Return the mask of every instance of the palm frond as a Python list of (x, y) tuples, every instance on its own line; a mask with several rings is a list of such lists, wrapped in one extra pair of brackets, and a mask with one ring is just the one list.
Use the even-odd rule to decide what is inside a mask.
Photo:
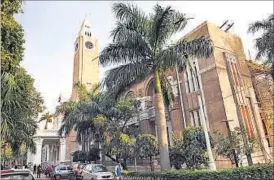
[(209, 58), (213, 53), (213, 45), (211, 40), (210, 39), (203, 36), (201, 37), (200, 37), (190, 41), (186, 41), (185, 39), (181, 40), (173, 47), (176, 51), (181, 53), (182, 55), (195, 56), (193, 57), (204, 58)]
[(128, 85), (133, 84), (144, 78), (152, 72), (153, 68), (152, 64), (151, 64), (147, 62), (138, 62), (136, 63), (131, 63), (123, 65), (121, 65), (118, 67), (112, 69), (107, 72), (103, 82), (107, 89), (112, 91), (113, 93), (117, 93), (124, 89), (124, 88), (130, 86)]
[(145, 32), (147, 26), (149, 26), (149, 22), (147, 17), (144, 12), (139, 9), (138, 7), (131, 4), (118, 3), (114, 3), (112, 7), (113, 11), (115, 14), (118, 21), (122, 23), (126, 24), (131, 27), (131, 29), (135, 31), (140, 33), (142, 36), (146, 36), (147, 34), (146, 30)]
[(274, 14), (271, 14), (266, 20), (256, 21), (250, 24), (248, 29), (248, 33), (250, 33), (254, 34), (259, 31), (262, 30), (267, 30), (272, 28), (273, 29), (274, 24), (273, 20), (274, 22)]
[(150, 41), (154, 48), (155, 50), (156, 45), (160, 48), (165, 48), (163, 47), (169, 38), (176, 33), (183, 30), (185, 27), (187, 23), (191, 18), (186, 17), (186, 14), (178, 12), (171, 8), (171, 6), (166, 6), (168, 7), (164, 8), (157, 4), (154, 9), (155, 13), (153, 17), (152, 18), (153, 24), (151, 29), (150, 36), (151, 37)]

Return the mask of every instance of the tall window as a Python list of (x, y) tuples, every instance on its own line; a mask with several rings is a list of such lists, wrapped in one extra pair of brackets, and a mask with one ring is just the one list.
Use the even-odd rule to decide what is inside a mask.
[(190, 112), (191, 127), (192, 126), (198, 127), (201, 126), (200, 113), (200, 109), (196, 110), (194, 110)]
[(236, 95), (237, 99), (241, 114), (248, 137), (250, 138), (254, 137), (254, 130), (252, 122), (252, 114), (250, 114), (251, 111), (246, 98), (246, 93), (247, 89), (241, 75), (236, 58), (235, 56), (225, 53), (226, 59), (228, 61), (229, 67), (231, 73), (232, 85), (234, 86), (236, 93)]
[(185, 80), (186, 92), (189, 93), (196, 91), (201, 88), (200, 87), (198, 75), (198, 72), (197, 67), (195, 62), (194, 59), (189, 62), (191, 63), (187, 63), (186, 66), (184, 74)]

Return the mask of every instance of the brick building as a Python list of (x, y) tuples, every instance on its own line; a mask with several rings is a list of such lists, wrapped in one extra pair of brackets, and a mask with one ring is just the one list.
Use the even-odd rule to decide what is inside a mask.
[[(248, 137), (253, 137), (259, 140), (259, 147), (252, 155), (254, 164), (258, 162), (262, 163), (270, 159), (270, 150), (260, 112), (260, 108), (257, 102), (256, 94), (253, 87), (252, 78), (246, 59), (241, 39), (232, 33), (225, 32), (215, 25), (207, 22), (204, 22), (185, 36), (188, 40), (201, 36), (207, 36), (212, 40), (214, 47), (214, 53), (212, 57), (207, 59), (199, 59), (193, 58), (183, 71), (179, 70), (180, 85), (183, 98), (183, 106), (181, 107), (179, 102), (176, 78), (176, 72), (167, 72), (176, 100), (171, 106), (166, 108), (168, 136), (170, 143), (172, 143), (172, 133), (181, 133), (184, 128), (184, 122), (186, 122), (186, 126), (201, 126), (200, 119), (202, 115), (198, 100), (199, 93), (202, 98), (204, 114), (209, 131), (213, 132), (217, 130), (226, 135), (228, 131), (224, 121), (229, 121), (230, 128), (232, 131), (235, 127), (239, 127), (239, 122), (236, 108), (240, 109), (240, 113), (243, 120)], [(153, 83), (153, 76), (149, 76), (144, 81), (133, 86), (126, 92), (125, 96), (133, 96), (141, 101), (141, 106), (139, 115), (140, 125), (142, 133), (149, 133), (157, 136), (155, 124), (154, 96)], [(217, 168), (231, 167), (230, 161), (224, 159), (220, 157), (215, 157)], [(233, 98), (231, 84), (235, 88), (238, 105), (236, 104)]]

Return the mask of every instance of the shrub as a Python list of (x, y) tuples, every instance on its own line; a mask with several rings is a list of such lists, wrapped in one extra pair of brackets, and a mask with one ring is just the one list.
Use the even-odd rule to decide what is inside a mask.
[(125, 175), (125, 178), (132, 178), (130, 179), (138, 178), (142, 178), (142, 180), (152, 179), (171, 180), (179, 180), (183, 179), (192, 180), (219, 180), (217, 179), (224, 180), (274, 180), (274, 164), (269, 164), (271, 165), (264, 165), (248, 167), (238, 168), (226, 170), (210, 171), (205, 170), (197, 171), (182, 171), (184, 170), (176, 171), (171, 171), (154, 173), (146, 172), (131, 172), (127, 174), (129, 175)]
[[(205, 136), (204, 132), (202, 128), (192, 127), (188, 127), (183, 131), (183, 135), (181, 137), (179, 136), (173, 136), (174, 144), (170, 149), (170, 154), (171, 164), (175, 166), (176, 169), (180, 169), (182, 164), (185, 163), (188, 169), (201, 169), (203, 165), (207, 167), (208, 160), (206, 143)], [(214, 147), (214, 145), (212, 137), (210, 135), (211, 142), (211, 146)]]

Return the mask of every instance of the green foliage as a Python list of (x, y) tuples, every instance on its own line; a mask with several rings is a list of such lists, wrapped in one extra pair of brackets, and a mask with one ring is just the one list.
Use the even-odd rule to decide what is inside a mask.
[(272, 13), (267, 18), (260, 21), (256, 21), (249, 25), (248, 32), (253, 34), (257, 33), (261, 33), (261, 35), (257, 38), (255, 40), (255, 48), (256, 48), (258, 52), (257, 53), (256, 59), (260, 59), (265, 57), (266, 59), (265, 63), (271, 66), (272, 74), (273, 79), (274, 77), (274, 30), (274, 14)]
[[(201, 169), (201, 165), (203, 165), (207, 166), (208, 159), (207, 154), (206, 142), (204, 134), (202, 128), (191, 127), (187, 128), (183, 131), (183, 135), (182, 137), (178, 136), (173, 136), (174, 142), (174, 146), (172, 146), (170, 151), (171, 161), (175, 168), (179, 169), (183, 163), (186, 163), (187, 168), (190, 169)], [(212, 148), (214, 146), (212, 138), (210, 136), (211, 140), (211, 144)]]
[(72, 154), (73, 158), (73, 162), (76, 162), (81, 161), (79, 162), (84, 162), (88, 159), (88, 155), (87, 152), (83, 151), (76, 151)]
[(141, 158), (150, 158), (159, 154), (158, 143), (156, 137), (152, 135), (148, 134), (142, 134), (137, 137), (136, 142), (135, 151), (137, 156)]
[(43, 111), (43, 100), (41, 96), (34, 87), (34, 79), (28, 74), (24, 68), (20, 67), (20, 63), (23, 59), (24, 51), (24, 31), (21, 25), (15, 20), (14, 16), (18, 13), (22, 12), (21, 10), (22, 0), (16, 0), (12, 1), (4, 0), (1, 3), (1, 137), (9, 146), (12, 150), (14, 155), (16, 156), (20, 154), (20, 148), (23, 144), (33, 152), (35, 152), (36, 148), (32, 138), (36, 131), (37, 125), (35, 120), (39, 113)]
[(92, 162), (92, 161), (96, 162), (96, 161), (100, 160), (100, 149), (95, 147), (91, 147), (91, 148), (87, 155), (87, 161)]
[(25, 43), (24, 36), (24, 31), (21, 25), (15, 20), (14, 15), (21, 12), (21, 8), (22, 0), (17, 0), (11, 1), (7, 0), (3, 0), (2, 2), (1, 0), (1, 74), (4, 72), (13, 72), (14, 70), (15, 69), (19, 67), (19, 63), (23, 60), (24, 49), (23, 44)]
[(108, 71), (103, 83), (113, 94), (118, 96), (122, 92), (128, 87), (142, 80), (151, 74), (160, 73), (161, 79), (160, 87), (166, 85), (165, 70), (175, 66), (185, 59), (185, 55), (203, 57), (207, 57), (211, 56), (213, 49), (211, 45), (211, 41), (204, 37), (200, 37), (191, 41), (186, 41), (184, 38), (175, 44), (169, 44), (171, 36), (182, 31), (185, 27), (189, 19), (185, 14), (177, 11), (169, 6), (163, 7), (158, 4), (155, 5), (153, 12), (148, 15), (136, 6), (124, 3), (113, 3), (113, 11), (116, 17), (117, 21), (116, 27), (112, 30), (111, 35), (113, 42), (108, 45), (101, 53), (99, 57), (100, 64), (107, 66), (113, 64), (118, 65), (118, 66)]
[(170, 155), (171, 165), (174, 165), (175, 169), (181, 169), (182, 163), (183, 165), (186, 160), (184, 156), (183, 148), (182, 148), (184, 144), (183, 137), (177, 134), (173, 134), (172, 138), (173, 140), (173, 145), (170, 149)]
[(118, 133), (114, 135), (113, 135), (109, 143), (107, 144), (106, 145), (107, 148), (106, 149), (109, 155), (111, 155), (115, 156), (119, 158), (123, 158), (124, 162), (123, 167), (124, 165), (124, 169), (126, 169), (126, 161), (129, 157), (130, 158), (134, 157), (135, 153), (134, 149), (135, 147), (136, 140), (133, 138), (132, 138), (126, 134), (122, 133)]
[(230, 159), (233, 164), (235, 163), (235, 160), (232, 151), (234, 148), (239, 162), (239, 157), (240, 155), (253, 152), (256, 145), (257, 144), (255, 139), (251, 139), (251, 138), (248, 139), (249, 143), (249, 149), (245, 149), (245, 148), (242, 142), (242, 133), (239, 127), (235, 127), (233, 132), (232, 130), (231, 133), (231, 137), (232, 141), (231, 143), (228, 137), (229, 136), (225, 136), (219, 132), (214, 132), (214, 133), (216, 140), (216, 152), (217, 154)]
[(44, 114), (43, 114), (40, 119), (39, 122), (44, 121), (46, 121), (45, 128), (43, 129), (47, 129), (48, 123), (51, 123), (52, 121), (52, 119), (54, 115), (48, 112)]
[(157, 172), (153, 173), (147, 172), (130, 172), (126, 174), (128, 175), (124, 175), (124, 178), (141, 178), (144, 180), (154, 179), (169, 180), (179, 180), (183, 179), (192, 180), (214, 180), (212, 179), (228, 180), (273, 180), (274, 174), (274, 164), (269, 164), (271, 165), (264, 165), (248, 167), (231, 169), (227, 170), (209, 171), (187, 171), (183, 170), (179, 171)]

